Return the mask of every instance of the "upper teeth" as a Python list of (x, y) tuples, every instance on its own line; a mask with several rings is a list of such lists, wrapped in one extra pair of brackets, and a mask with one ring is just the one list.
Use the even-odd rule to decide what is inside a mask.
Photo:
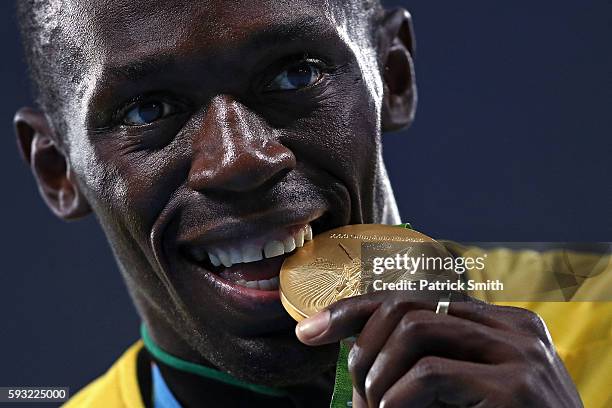
[(216, 248), (205, 250), (191, 250), (192, 255), (196, 260), (201, 262), (208, 256), (211, 263), (215, 266), (223, 265), (230, 268), (233, 264), (255, 262), (266, 258), (270, 258), (292, 252), (297, 247), (302, 247), (305, 241), (312, 240), (312, 229), (310, 225), (306, 225), (294, 233), (287, 235), (283, 240), (271, 240), (266, 242), (262, 245), (251, 242), (247, 242), (237, 247)]

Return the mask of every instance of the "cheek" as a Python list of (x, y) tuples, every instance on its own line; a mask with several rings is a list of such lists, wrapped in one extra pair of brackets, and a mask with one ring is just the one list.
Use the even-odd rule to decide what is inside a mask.
[(87, 161), (85, 182), (91, 195), (93, 195), (94, 207), (99, 216), (105, 216), (104, 223), (109, 225), (121, 224), (122, 228), (130, 230), (135, 236), (148, 241), (152, 226), (169, 202), (173, 194), (184, 181), (188, 162), (183, 158), (180, 151), (172, 144), (155, 151), (146, 150), (134, 151), (127, 150), (116, 141), (105, 141), (95, 145), (95, 159)]
[(296, 155), (305, 157), (308, 164), (325, 169), (337, 177), (352, 184), (361, 184), (369, 181), (374, 174), (380, 146), (380, 139), (379, 122), (374, 104), (367, 90), (363, 88), (358, 88), (351, 92), (346, 92), (341, 95), (328, 95), (324, 103), (307, 118), (300, 121), (298, 126), (294, 131), (297, 136)]

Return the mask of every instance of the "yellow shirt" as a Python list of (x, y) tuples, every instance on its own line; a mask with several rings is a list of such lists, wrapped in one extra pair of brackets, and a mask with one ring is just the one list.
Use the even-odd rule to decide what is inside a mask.
[(126, 351), (112, 366), (106, 373), (88, 385), (71, 398), (63, 407), (72, 408), (144, 408), (144, 404), (140, 392), (137, 376), (137, 357), (138, 353), (143, 347), (142, 341), (139, 340)]
[[(612, 408), (612, 301), (583, 301), (591, 299), (605, 299), (612, 287), (612, 271), (608, 265), (603, 273), (581, 280), (579, 287), (572, 290), (572, 302), (551, 301), (543, 302), (511, 302), (498, 300), (495, 293), (470, 293), (477, 297), (498, 304), (510, 305), (529, 309), (541, 316), (546, 323), (558, 352), (574, 381), (582, 398), (586, 408)], [(136, 375), (136, 357), (143, 344), (139, 341), (126, 351), (106, 373), (79, 392), (63, 406), (67, 408), (144, 408)], [(470, 277), (483, 281), (487, 278), (502, 277), (509, 277), (525, 287), (525, 283), (533, 283), (543, 265), (554, 265), (559, 254), (552, 251), (548, 252), (496, 250), (487, 252), (489, 257), (488, 262), (496, 267), (479, 272), (470, 271)], [(479, 251), (481, 249), (461, 247), (457, 252)]]

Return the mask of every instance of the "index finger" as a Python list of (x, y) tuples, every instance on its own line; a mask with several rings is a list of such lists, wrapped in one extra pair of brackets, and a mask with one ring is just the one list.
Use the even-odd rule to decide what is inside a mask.
[[(371, 293), (339, 300), (313, 316), (300, 322), (296, 327), (296, 334), (299, 340), (305, 344), (314, 346), (334, 343), (360, 333), (370, 317), (383, 303), (393, 296), (390, 292), (379, 291)], [(412, 301), (408, 302), (410, 310), (425, 309), (434, 310), (437, 302), (430, 296), (416, 298)]]

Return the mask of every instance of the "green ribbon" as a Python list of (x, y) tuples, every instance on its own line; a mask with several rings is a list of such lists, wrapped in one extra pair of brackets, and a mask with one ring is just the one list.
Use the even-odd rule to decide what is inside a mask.
[(152, 339), (149, 335), (143, 322), (141, 325), (141, 336), (145, 347), (151, 355), (163, 363), (178, 370), (214, 380), (230, 385), (268, 396), (277, 397), (287, 397), (288, 393), (284, 390), (263, 386), (242, 381), (227, 373), (205, 366), (184, 360), (168, 353), (159, 347)]
[(350, 350), (344, 342), (341, 342), (337, 362), (334, 388), (330, 408), (344, 408), (352, 406), (352, 382), (348, 368), (348, 355)]

